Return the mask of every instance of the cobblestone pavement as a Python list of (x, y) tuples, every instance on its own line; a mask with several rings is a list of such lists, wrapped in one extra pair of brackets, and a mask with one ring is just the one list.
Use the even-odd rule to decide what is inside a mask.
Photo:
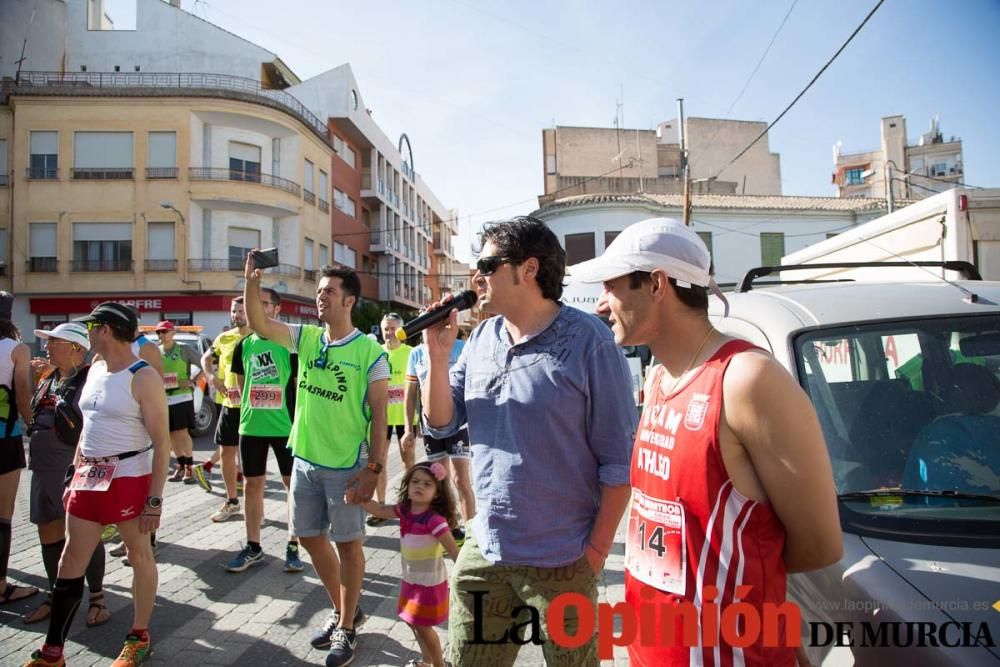
[[(267, 555), (265, 562), (239, 574), (225, 572), (223, 566), (245, 542), (242, 517), (217, 525), (208, 517), (221, 503), (224, 495), (218, 467), (213, 476), (217, 490), (210, 495), (196, 485), (166, 484), (164, 517), (159, 536), (159, 590), (151, 626), (154, 649), (152, 664), (198, 665), (231, 665), (252, 660), (257, 665), (323, 665), (326, 652), (312, 649), (308, 641), (313, 631), (326, 620), (330, 604), (303, 548), (301, 555), (308, 564), (304, 573), (292, 574), (282, 572), (286, 535), (285, 494), (272, 457), (266, 490), (265, 513), (261, 542)], [(392, 522), (369, 531), (365, 544), (366, 568), (361, 605), (370, 618), (361, 630), (354, 665), (402, 665), (420, 655), (411, 631), (395, 614), (399, 582), (398, 523)], [(112, 620), (96, 629), (85, 627), (85, 600), (76, 616), (66, 648), (67, 663), (73, 667), (108, 665), (116, 657), (132, 619), (130, 598), (131, 570), (109, 555), (104, 588)], [(8, 578), (15, 583), (46, 587), (37, 532), (28, 519), (29, 471), (22, 472), (13, 522), (13, 542)], [(19, 665), (42, 643), (47, 624), (25, 625), (20, 618), (44, 599), (42, 593), (22, 602), (0, 606), (0, 665)], [(621, 528), (600, 585), (600, 600), (623, 600), (623, 537)], [(529, 644), (522, 649), (516, 665), (545, 665), (540, 648)], [(196, 439), (196, 460), (202, 460), (214, 449), (209, 437)], [(390, 490), (402, 471), (397, 451), (390, 452)], [(616, 649), (614, 665), (627, 665), (624, 649)], [(440, 628), (443, 643), (447, 632)]]

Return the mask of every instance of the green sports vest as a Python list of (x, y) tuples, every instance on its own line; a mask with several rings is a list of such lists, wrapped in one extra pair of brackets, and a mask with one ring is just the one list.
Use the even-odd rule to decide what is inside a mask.
[(291, 376), (291, 354), (285, 347), (260, 337), (255, 333), (242, 340), (242, 361), (244, 373), (243, 398), (240, 408), (239, 434), (257, 437), (287, 437), (293, 425), (289, 409), (289, 389), (294, 390), (294, 384), (288, 383)]
[(412, 350), (410, 346), (402, 344), (394, 350), (385, 350), (390, 368), (390, 375), (388, 393), (387, 424), (391, 426), (406, 425), (404, 402), (407, 364)]
[(175, 342), (169, 355), (165, 350), (165, 346), (161, 345), (159, 347), (163, 360), (163, 373), (165, 384), (172, 384), (174, 388), (166, 389), (167, 396), (193, 395), (193, 387), (181, 388), (176, 384), (190, 380), (190, 365), (182, 353), (182, 346)]
[[(321, 467), (337, 469), (351, 468), (357, 464), (362, 444), (367, 441), (372, 413), (367, 400), (369, 370), (385, 353), (379, 345), (364, 335), (358, 335), (342, 345), (324, 346), (322, 340), (324, 328), (313, 325), (302, 325), (297, 347), (299, 358), (295, 415), (289, 439), (289, 446), (294, 456)], [(324, 360), (322, 368), (315, 366), (321, 354)]]

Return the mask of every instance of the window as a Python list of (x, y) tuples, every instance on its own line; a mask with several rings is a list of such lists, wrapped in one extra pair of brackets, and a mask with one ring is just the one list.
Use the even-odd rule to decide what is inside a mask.
[(714, 266), (714, 254), (712, 232), (704, 231), (698, 231), (697, 234), (701, 239), (705, 245), (709, 252), (710, 256), (710, 260)]
[(319, 244), (319, 266), (326, 266), (329, 262), (329, 250), (328, 246), (324, 244)]
[(272, 160), (271, 173), (276, 176), (280, 176), (281, 172), (280, 167), (281, 139), (276, 137), (277, 138), (272, 138)]
[(304, 189), (311, 194), (314, 190), (314, 165), (310, 160), (306, 159), (304, 161)]
[(931, 168), (931, 176), (940, 177), (947, 175), (947, 164), (944, 162), (935, 162)]
[(73, 223), (73, 271), (87, 272), (132, 271), (132, 223)]
[(29, 260), (28, 271), (33, 272), (57, 272), (57, 223), (29, 223)]
[(260, 182), (260, 171), (261, 147), (237, 142), (229, 142), (229, 157), (230, 180), (240, 180), (256, 182)]
[(556, 155), (546, 155), (546, 174), (557, 174), (556, 167)]
[(356, 218), (356, 204), (353, 199), (352, 199), (339, 189), (334, 188), (334, 205), (339, 210), (352, 218)]
[(844, 178), (844, 185), (847, 186), (863, 184), (864, 180), (862, 176), (864, 170), (859, 167), (857, 168), (852, 168), (845, 171)]
[(229, 270), (234, 271), (241, 271), (244, 269), (247, 257), (250, 251), (256, 248), (260, 248), (260, 232), (257, 230), (232, 227), (228, 229), (228, 250)]
[(782, 257), (785, 255), (784, 233), (778, 232), (765, 232), (760, 234), (761, 260), (762, 265), (767, 266), (775, 266), (780, 265)]
[(9, 185), (9, 179), (7, 167), (7, 144), (5, 139), (0, 139), (0, 187), (5, 187)]
[(148, 156), (146, 178), (177, 178), (176, 157), (176, 132), (150, 132), (148, 136)]
[(344, 160), (351, 168), (355, 168), (356, 156), (354, 150), (348, 145), (344, 144), (343, 151), (341, 155)]
[(58, 179), (58, 133), (53, 131), (31, 131), (30, 136), (30, 157), (28, 177), (32, 179)]
[(314, 241), (305, 236), (304, 241), (304, 269), (307, 271), (314, 271)]
[(565, 238), (566, 254), (566, 264), (570, 265), (595, 258), (595, 240), (594, 233), (590, 233), (572, 234), (567, 234)]
[(334, 261), (354, 269), (356, 268), (357, 255), (355, 250), (346, 245), (335, 242), (334, 245)]
[[(328, 210), (329, 185), (327, 173), (320, 169), (319, 174), (319, 185), (318, 194), (321, 205), (324, 210)], [(326, 204), (326, 209), (322, 206)]]
[(619, 231), (606, 231), (604, 234), (604, 243), (606, 248), (614, 241), (621, 232)]
[(357, 110), (359, 105), (359, 100), (358, 95), (356, 90), (352, 89), (351, 92), (351, 104), (353, 110)]
[(147, 250), (146, 271), (176, 271), (175, 234), (173, 222), (150, 222), (147, 226)]
[(74, 160), (73, 179), (131, 179), (133, 175), (133, 132), (74, 132)]

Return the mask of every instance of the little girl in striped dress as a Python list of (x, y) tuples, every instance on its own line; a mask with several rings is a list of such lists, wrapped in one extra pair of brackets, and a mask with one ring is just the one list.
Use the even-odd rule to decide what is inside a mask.
[(448, 590), (447, 571), (441, 554), (446, 551), (453, 560), (458, 557), (458, 548), (450, 531), (457, 523), (454, 500), (449, 489), (446, 470), (441, 463), (420, 462), (405, 473), (399, 488), (399, 503), (393, 506), (369, 501), (363, 507), (372, 515), (385, 519), (398, 518), (400, 522), (400, 543), (402, 566), (401, 587), (398, 606), (398, 616), (410, 626), (420, 647), (422, 661), (411, 660), (406, 667), (444, 667), (442, 648), (434, 627), (448, 619)]

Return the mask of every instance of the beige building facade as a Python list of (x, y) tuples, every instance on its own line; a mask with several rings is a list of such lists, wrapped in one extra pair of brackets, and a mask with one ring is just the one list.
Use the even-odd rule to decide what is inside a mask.
[(894, 199), (922, 199), (960, 185), (964, 180), (962, 141), (954, 137), (946, 138), (941, 131), (938, 119), (932, 119), (928, 132), (921, 135), (916, 144), (910, 145), (907, 138), (906, 120), (901, 114), (882, 118), (880, 124), (880, 147), (876, 150), (843, 154), (839, 142), (834, 147), (834, 170), (832, 181), (839, 197), (887, 197), (891, 193)]

